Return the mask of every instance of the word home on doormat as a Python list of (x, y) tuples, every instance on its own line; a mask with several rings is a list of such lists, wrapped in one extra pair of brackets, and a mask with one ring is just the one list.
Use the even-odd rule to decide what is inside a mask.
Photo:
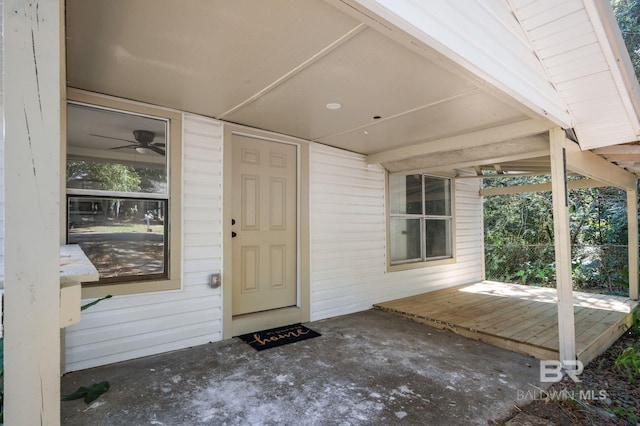
[(271, 329), (237, 336), (242, 340), (247, 343), (255, 349), (259, 351), (320, 336), (320, 334), (300, 324), (295, 324)]

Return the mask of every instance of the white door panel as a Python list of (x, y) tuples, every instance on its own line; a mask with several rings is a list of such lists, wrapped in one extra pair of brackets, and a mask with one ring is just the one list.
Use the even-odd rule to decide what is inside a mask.
[(232, 179), (233, 195), (232, 216), (234, 223), (232, 227), (233, 284), (233, 316), (296, 305), (297, 296), (296, 234), (297, 228), (297, 148), (293, 145), (262, 140), (238, 135), (233, 135), (233, 170)]

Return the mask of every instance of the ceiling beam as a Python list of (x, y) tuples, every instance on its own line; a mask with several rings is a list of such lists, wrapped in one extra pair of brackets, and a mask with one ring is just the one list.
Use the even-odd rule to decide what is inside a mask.
[(592, 150), (595, 154), (605, 157), (608, 161), (621, 162), (636, 162), (640, 161), (640, 145), (636, 144), (625, 144), (621, 145), (617, 145), (600, 148)]
[(490, 158), (476, 160), (472, 160), (465, 162), (460, 162), (453, 164), (441, 164), (437, 166), (432, 166), (423, 168), (419, 168), (398, 172), (401, 174), (405, 174), (428, 173), (449, 171), (453, 169), (461, 169), (473, 167), (479, 164), (487, 164), (504, 162), (509, 161), (516, 161), (529, 158), (532, 156), (541, 157), (549, 154), (548, 148), (544, 150), (534, 151), (530, 152)]
[(640, 154), (600, 154), (610, 162), (639, 162), (640, 160)]
[[(485, 166), (499, 163), (503, 166), (509, 162), (523, 160), (528, 161), (535, 157), (548, 155), (549, 146), (548, 137), (544, 134), (529, 137), (493, 143), (488, 145), (472, 147), (448, 151), (443, 151), (425, 155), (418, 155), (400, 160), (381, 163), (389, 172), (402, 172), (408, 170), (449, 170), (477, 166)], [(539, 170), (519, 169), (510, 168), (509, 171), (523, 171), (530, 172)]]
[(567, 169), (585, 176), (625, 190), (634, 190), (637, 185), (637, 176), (613, 164), (590, 151), (582, 151), (576, 143), (568, 142), (566, 145), (566, 155)]
[(616, 145), (594, 149), (592, 152), (599, 155), (626, 155), (624, 154), (633, 155), (640, 155), (640, 144), (623, 144), (619, 145)]
[(370, 164), (378, 164), (407, 158), (432, 154), (445, 151), (451, 151), (476, 147), (530, 136), (548, 131), (548, 126), (536, 120), (530, 119), (510, 124), (432, 141), (424, 142), (409, 146), (389, 150), (373, 154), (367, 156), (367, 162)]
[[(517, 194), (529, 192), (549, 192), (553, 189), (550, 182), (548, 183), (520, 185), (516, 185), (504, 187), (484, 188), (480, 190), (480, 196), (489, 196), (502, 195)], [(568, 189), (579, 189), (590, 188), (605, 187), (610, 185), (591, 179), (582, 179), (580, 180), (572, 180), (568, 181)]]
[(512, 172), (514, 173), (506, 173), (501, 175), (497, 174), (483, 175), (482, 174), (478, 175), (464, 175), (456, 176), (456, 180), (473, 179), (500, 179), (516, 177), (539, 176), (545, 176), (550, 173), (540, 173), (534, 172), (522, 173), (518, 173)]

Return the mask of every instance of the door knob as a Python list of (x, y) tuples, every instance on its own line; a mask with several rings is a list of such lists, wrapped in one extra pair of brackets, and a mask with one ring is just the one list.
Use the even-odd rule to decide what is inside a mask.
[(235, 219), (232, 219), (232, 225), (235, 225), (236, 222)]
[(237, 234), (236, 232), (232, 232), (231, 234), (232, 238), (234, 238), (238, 235)]

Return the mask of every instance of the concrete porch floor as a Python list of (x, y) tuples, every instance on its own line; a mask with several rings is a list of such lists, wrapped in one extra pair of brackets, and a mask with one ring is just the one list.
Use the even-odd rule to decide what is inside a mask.
[(110, 381), (111, 389), (89, 405), (80, 400), (61, 402), (61, 424), (66, 425), (368, 425), (417, 424), (486, 425), (488, 420), (504, 418), (517, 405), (524, 405), (523, 394), (534, 392), (532, 384), (546, 390), (546, 384), (539, 384), (539, 362), (531, 357), (495, 347), (381, 311), (371, 310), (306, 324), (323, 336), (259, 352), (237, 338), (164, 354), (67, 374), (61, 379), (63, 395), (97, 382)]

